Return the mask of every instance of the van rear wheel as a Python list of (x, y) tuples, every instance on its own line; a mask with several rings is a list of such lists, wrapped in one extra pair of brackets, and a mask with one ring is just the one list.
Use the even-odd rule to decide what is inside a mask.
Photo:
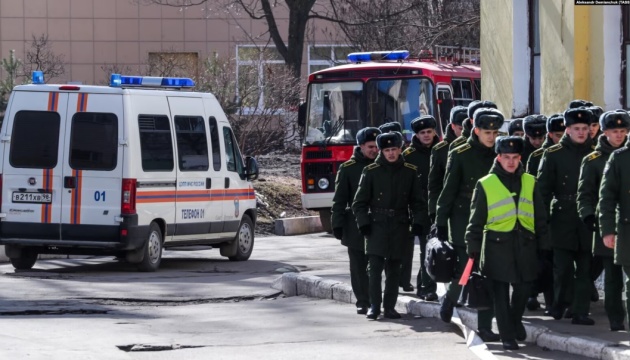
[(37, 260), (38, 254), (34, 251), (27, 249), (22, 249), (21, 253), (19, 257), (11, 257), (10, 259), (11, 263), (15, 269), (22, 270), (28, 270), (33, 267)]
[(228, 257), (230, 261), (245, 261), (249, 259), (253, 250), (254, 242), (254, 226), (252, 221), (248, 215), (244, 215), (240, 224), (234, 240), (236, 243), (236, 255)]
[(151, 223), (150, 228), (149, 236), (143, 248), (143, 257), (142, 261), (138, 263), (138, 270), (144, 272), (155, 272), (159, 267), (161, 261), (163, 246), (163, 238), (161, 228), (155, 223)]

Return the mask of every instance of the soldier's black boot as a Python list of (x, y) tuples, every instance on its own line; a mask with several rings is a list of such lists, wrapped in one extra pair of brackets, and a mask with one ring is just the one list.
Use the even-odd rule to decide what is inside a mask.
[(506, 350), (518, 350), (519, 348), (519, 347), (518, 343), (514, 340), (505, 340), (507, 341), (503, 341), (503, 348)]
[(478, 333), (479, 337), (485, 342), (495, 342), (500, 340), (500, 335), (495, 333), (491, 330), (487, 329), (478, 329), (477, 333)]
[(588, 315), (578, 315), (574, 314), (571, 322), (572, 324), (583, 325), (594, 325), (595, 321), (587, 316)]
[(540, 304), (538, 301), (536, 297), (529, 297), (526, 306), (528, 310), (533, 311), (534, 311), (540, 308)]
[(440, 316), (441, 320), (447, 323), (450, 323), (453, 314), (454, 304), (448, 297), (449, 296), (444, 296), (440, 307)]
[(625, 327), (623, 321), (620, 322), (616, 321), (610, 323), (610, 330), (613, 331), (621, 331), (625, 330)]
[(368, 310), (368, 307), (366, 306), (357, 306), (357, 314), (363, 315), (367, 314)]
[(385, 309), (384, 312), (384, 317), (390, 319), (400, 319), (401, 317), (401, 315), (394, 309)]
[(565, 310), (564, 307), (557, 306), (553, 306), (549, 311), (549, 315), (553, 317), (555, 320), (559, 320), (562, 319), (564, 311)]
[(522, 322), (517, 322), (515, 325), (516, 340), (523, 341), (525, 341), (527, 336), (526, 330)]
[(431, 301), (433, 302), (438, 300), (438, 295), (434, 292), (430, 292), (426, 294), (424, 298), (425, 301)]
[(368, 311), (367, 312), (367, 316), (365, 316), (369, 319), (376, 320), (380, 314), (380, 305), (372, 305)]

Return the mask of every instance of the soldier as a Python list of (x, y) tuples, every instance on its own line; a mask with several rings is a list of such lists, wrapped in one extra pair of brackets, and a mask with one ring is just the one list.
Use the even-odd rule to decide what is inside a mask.
[(582, 107), (589, 107), (593, 106), (593, 103), (589, 101), (578, 99), (573, 99), (569, 104), (568, 109), (570, 109)]
[(630, 124), (630, 116), (623, 110), (607, 111), (601, 116), (600, 125), (605, 135), (598, 138), (598, 143), (594, 151), (583, 159), (578, 188), (578, 194), (577, 198), (579, 215), (590, 231), (594, 232), (593, 239), (593, 255), (601, 258), (605, 272), (604, 290), (605, 292), (604, 303), (610, 326), (611, 331), (625, 330), (624, 324), (625, 314), (622, 301), (623, 277), (621, 266), (615, 265), (613, 260), (614, 250), (605, 247), (599, 233), (597, 224), (599, 192), (600, 185), (604, 168), (611, 153), (625, 145)]
[[(622, 267), (627, 279), (630, 279), (630, 195), (630, 166), (630, 149), (627, 142), (626, 145), (612, 153), (605, 166), (599, 194), (599, 229), (605, 246), (614, 250), (614, 264)], [(626, 280), (626, 308), (630, 310), (630, 280)]]
[(562, 114), (552, 114), (547, 120), (547, 135), (545, 140), (541, 147), (533, 152), (532, 153), (527, 161), (527, 172), (533, 176), (537, 176), (539, 166), (544, 150), (558, 143), (564, 134), (566, 128), (564, 124), (564, 118)]
[(590, 128), (589, 130), (591, 139), (592, 139), (596, 140), (602, 133), (601, 129), (600, 128), (600, 120), (599, 122), (600, 117), (603, 113), (603, 109), (601, 107), (597, 106), (591, 106), (587, 108), (592, 112), (594, 116), (591, 120)]
[[(584, 107), (565, 110), (564, 117), (566, 132), (559, 143), (545, 150), (541, 160), (538, 175), (539, 188), (544, 199), (546, 208), (550, 211), (550, 233), (552, 241), (554, 272), (554, 303), (550, 314), (556, 319), (562, 318), (563, 312), (568, 306), (567, 300), (573, 295), (571, 304), (572, 324), (593, 325), (595, 321), (588, 317), (590, 304), (590, 265), (592, 253), (592, 238), (587, 227), (579, 219), (576, 200), (577, 188), (582, 158), (591, 152), (591, 142), (589, 136), (589, 124), (592, 113)], [(573, 281), (573, 294), (568, 294)]]
[[(413, 164), (417, 167), (420, 177), (423, 195), (426, 200), (427, 196), (427, 187), (431, 153), (432, 149), (440, 141), (435, 130), (437, 122), (433, 116), (429, 115), (424, 115), (411, 121), (411, 128), (415, 135), (410, 146), (403, 152), (403, 156), (406, 162)], [(436, 284), (429, 276), (424, 265), (424, 260), (427, 238), (431, 224), (428, 214), (427, 217), (422, 219), (421, 224), (424, 232), (419, 236), (420, 250), (420, 268), (418, 272), (416, 281), (417, 287), (417, 295), (422, 299), (429, 301), (436, 301), (438, 298), (436, 292)], [(407, 257), (403, 259), (401, 278), (401, 284), (409, 283), (411, 276), (412, 264), (413, 260), (414, 240), (413, 237), (409, 243), (410, 247)]]
[[(538, 250), (547, 248), (547, 223), (546, 212), (542, 198), (536, 187), (536, 178), (525, 172), (520, 161), (520, 154), (525, 146), (522, 137), (510, 136), (497, 138), (495, 150), (498, 155), (489, 173), (477, 182), (471, 205), (471, 215), (466, 234), (467, 253), (469, 257), (479, 261), (481, 273), (491, 281), (491, 290), (498, 327), (504, 350), (517, 350), (519, 347), (515, 340), (524, 341), (527, 334), (522, 323), (522, 316), (533, 284), (537, 277)], [(510, 303), (510, 283), (513, 289)]]
[(531, 115), (524, 118), (523, 122), (524, 134), (524, 148), (521, 157), (522, 162), (525, 166), (530, 156), (533, 152), (541, 147), (544, 141), (547, 131), (546, 129), (547, 117), (543, 115)]
[(365, 244), (363, 236), (359, 233), (355, 217), (351, 210), (351, 206), (358, 187), (360, 178), (363, 170), (366, 166), (372, 164), (378, 153), (376, 138), (381, 133), (377, 128), (367, 127), (356, 133), (357, 145), (351, 158), (340, 166), (335, 183), (335, 192), (333, 200), (331, 221), (334, 236), (342, 242), (340, 243), (348, 248), (351, 282), (352, 288), (356, 298), (357, 314), (366, 314), (370, 305), (369, 296), (369, 281), (367, 271), (368, 258), (365, 253)]
[(463, 134), (449, 145), (449, 151), (459, 146), (464, 144), (470, 136), (470, 132), (474, 124), (474, 114), (477, 109), (484, 108), (492, 108), (497, 109), (496, 104), (490, 101), (482, 101), (476, 100), (471, 102), (468, 106), (467, 111), (468, 119), (463, 122)]
[[(403, 130), (401, 124), (397, 122), (387, 122), (387, 123), (380, 125), (378, 128), (383, 134), (396, 131), (402, 134), (403, 134)], [(404, 136), (403, 137), (403, 151), (406, 146)]]
[[(458, 263), (454, 279), (447, 287), (447, 292), (442, 301), (440, 309), (440, 316), (443, 321), (450, 322), (455, 304), (461, 291), (461, 287), (458, 282), (468, 259), (464, 237), (470, 214), (470, 204), (476, 182), (488, 173), (493, 164), (496, 154), (494, 150), (495, 140), (504, 121), (504, 117), (498, 110), (489, 108), (480, 108), (473, 114), (474, 124), (473, 132), (467, 142), (451, 151), (448, 161), (444, 187), (438, 199), (436, 221), (439, 240), (449, 240), (450, 229), (450, 241), (457, 253)], [(492, 310), (483, 310), (478, 312), (478, 332), (483, 341), (499, 341), (499, 336), (492, 332)]]
[(432, 224), (435, 222), (435, 217), (437, 200), (442, 189), (449, 148), (448, 145), (461, 136), (463, 129), (462, 125), (467, 116), (467, 108), (463, 106), (457, 106), (452, 108), (450, 115), (450, 122), (447, 127), (445, 139), (433, 147), (431, 151), (430, 168), (428, 180), (428, 199), (429, 215)]
[(523, 124), (523, 120), (522, 118), (519, 118), (511, 120), (508, 126), (508, 135), (511, 136), (516, 136), (521, 137), (524, 135)]
[[(367, 314), (368, 319), (377, 319), (381, 311), (380, 304), (383, 299), (384, 317), (394, 319), (401, 317), (394, 308), (397, 300), (401, 263), (409, 238), (410, 218), (412, 225), (411, 234), (419, 236), (423, 233), (421, 222), (424, 217), (428, 216), (426, 201), (423, 197), (417, 167), (404, 161), (401, 148), (403, 143), (402, 135), (397, 132), (379, 135), (376, 139), (380, 152), (374, 163), (364, 169), (352, 207), (359, 230), (365, 237), (365, 251), (368, 256), (369, 289), (371, 306)], [(381, 295), (381, 275), (384, 269), (386, 274), (384, 296)]]

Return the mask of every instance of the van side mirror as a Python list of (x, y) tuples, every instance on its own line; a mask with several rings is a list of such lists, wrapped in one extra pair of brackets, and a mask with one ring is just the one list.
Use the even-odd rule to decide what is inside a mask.
[(235, 114), (242, 105), (242, 102), (241, 98), (237, 95), (235, 95), (232, 101), (226, 105), (226, 107), (224, 110), (225, 113), (229, 115)]
[(253, 157), (249, 156), (248, 155), (245, 159), (245, 176), (248, 181), (252, 181), (257, 179), (259, 175), (259, 170), (257, 162)]
[(304, 102), (303, 103), (299, 105), (298, 112), (298, 124), (300, 127), (304, 127), (306, 123), (306, 118), (307, 104), (308, 103)]

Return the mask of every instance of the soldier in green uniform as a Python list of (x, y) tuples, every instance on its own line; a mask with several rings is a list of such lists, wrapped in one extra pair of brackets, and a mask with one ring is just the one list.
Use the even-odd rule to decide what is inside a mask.
[(358, 230), (355, 217), (351, 210), (351, 206), (355, 196), (363, 169), (368, 165), (372, 164), (378, 153), (376, 137), (382, 133), (376, 128), (368, 127), (358, 131), (356, 137), (358, 146), (355, 147), (352, 157), (340, 166), (335, 183), (335, 193), (333, 199), (331, 222), (334, 236), (341, 241), (341, 244), (347, 247), (348, 251), (352, 289), (357, 300), (355, 305), (359, 314), (366, 314), (370, 305), (369, 298), (369, 281), (367, 271), (368, 258), (365, 254), (365, 245), (364, 238)]
[(630, 152), (629, 143), (623, 147), (613, 152), (605, 166), (599, 194), (599, 230), (605, 246), (614, 250), (614, 264), (622, 267), (627, 278), (626, 283), (626, 308), (630, 311), (630, 186)]
[(461, 136), (452, 142), (449, 146), (449, 151), (450, 151), (459, 146), (464, 144), (470, 136), (472, 129), (474, 125), (474, 115), (475, 111), (481, 108), (492, 108), (497, 109), (496, 104), (490, 101), (485, 101), (475, 100), (468, 105), (467, 110), (468, 119), (464, 120), (463, 125), (463, 131)]
[(530, 156), (533, 152), (541, 147), (545, 139), (545, 136), (547, 132), (546, 127), (547, 121), (547, 117), (543, 115), (529, 115), (523, 119), (524, 137), (524, 147), (521, 156), (522, 163), (526, 165)]
[(624, 330), (625, 313), (622, 302), (623, 278), (621, 266), (615, 265), (613, 260), (614, 250), (605, 247), (599, 233), (597, 224), (599, 192), (603, 171), (607, 161), (611, 153), (625, 145), (630, 124), (630, 116), (623, 110), (607, 111), (601, 116), (600, 125), (604, 135), (599, 137), (595, 150), (583, 159), (578, 188), (578, 193), (577, 197), (579, 216), (589, 229), (593, 232), (593, 255), (601, 258), (605, 272), (604, 290), (605, 292), (604, 303), (610, 326), (611, 331)]
[(547, 118), (546, 130), (547, 128), (547, 135), (541, 147), (533, 152), (527, 160), (526, 172), (537, 177), (540, 161), (545, 150), (550, 147), (558, 143), (564, 135), (566, 128), (564, 124), (564, 118), (562, 114), (554, 114)]
[[(365, 251), (368, 256), (369, 289), (371, 306), (367, 314), (368, 319), (377, 319), (381, 311), (381, 301), (384, 305), (384, 317), (394, 319), (401, 317), (394, 309), (397, 300), (401, 261), (407, 248), (406, 244), (409, 242), (411, 225), (411, 234), (419, 236), (423, 233), (421, 222), (427, 215), (427, 204), (422, 192), (417, 167), (404, 161), (401, 148), (403, 143), (402, 134), (395, 132), (382, 134), (377, 137), (377, 142), (380, 152), (374, 163), (364, 168), (352, 207), (359, 230), (365, 236)], [(381, 275), (384, 269), (386, 274), (384, 297), (381, 293)]]
[(511, 120), (508, 126), (508, 135), (511, 136), (516, 136), (521, 137), (524, 135), (523, 124), (523, 119), (521, 118), (517, 118)]
[[(430, 159), (432, 148), (440, 141), (435, 130), (437, 123), (436, 119), (430, 115), (423, 115), (411, 121), (410, 127), (415, 134), (409, 147), (403, 151), (403, 156), (406, 162), (413, 164), (417, 167), (420, 177), (422, 190), (424, 198), (427, 199), (427, 187), (430, 164)], [(429, 301), (436, 301), (438, 298), (436, 292), (436, 284), (429, 276), (424, 265), (424, 260), (427, 238), (431, 224), (430, 219), (428, 215), (420, 221), (424, 232), (419, 236), (420, 252), (420, 268), (418, 272), (416, 280), (417, 288), (417, 295), (422, 299)], [(412, 268), (414, 244), (413, 236), (409, 243), (410, 248), (407, 253), (407, 255), (403, 260), (401, 274), (401, 283), (404, 284), (410, 281)]]
[(592, 115), (594, 115), (589, 126), (590, 137), (596, 141), (602, 133), (602, 129), (600, 127), (600, 120), (599, 122), (600, 117), (603, 113), (603, 109), (601, 107), (597, 106), (591, 106), (587, 108), (594, 114)]
[[(591, 291), (590, 268), (592, 252), (592, 237), (587, 227), (579, 219), (576, 199), (579, 174), (582, 159), (592, 151), (591, 142), (589, 135), (589, 124), (592, 113), (587, 108), (573, 108), (565, 111), (564, 117), (566, 133), (557, 145), (549, 147), (543, 154), (538, 174), (539, 188), (544, 199), (546, 207), (550, 212), (550, 233), (552, 241), (554, 272), (554, 303), (550, 314), (556, 319), (562, 318), (563, 312), (568, 306), (569, 299), (571, 299), (572, 324), (593, 325), (595, 321), (588, 317)], [(572, 283), (574, 288), (572, 294), (568, 294)]]
[(435, 221), (435, 217), (437, 200), (443, 187), (443, 183), (445, 172), (449, 148), (449, 144), (461, 136), (463, 129), (463, 123), (467, 116), (467, 108), (463, 106), (456, 106), (451, 109), (449, 126), (447, 126), (446, 135), (443, 141), (434, 146), (431, 151), (430, 168), (428, 179), (428, 198), (429, 216), (433, 224)]
[[(451, 151), (448, 161), (444, 187), (438, 199), (436, 222), (438, 233), (438, 238), (442, 240), (449, 240), (450, 229), (450, 241), (458, 255), (458, 264), (453, 281), (448, 285), (446, 294), (442, 300), (440, 311), (440, 316), (443, 321), (450, 322), (455, 304), (461, 292), (461, 287), (458, 282), (468, 259), (464, 235), (469, 221), (471, 200), (476, 182), (488, 173), (494, 162), (496, 155), (494, 151), (495, 140), (498, 135), (498, 131), (504, 122), (504, 117), (498, 110), (490, 108), (480, 108), (473, 114), (474, 124), (473, 132), (467, 142)], [(481, 338), (485, 341), (499, 341), (499, 336), (492, 332), (492, 310), (483, 310), (478, 312), (478, 331)]]
[[(510, 136), (497, 138), (495, 150), (498, 155), (489, 173), (477, 182), (472, 200), (470, 221), (465, 235), (468, 256), (479, 262), (481, 273), (491, 281), (491, 290), (498, 327), (504, 349), (515, 350), (519, 348), (516, 340), (525, 341), (526, 332), (522, 322), (522, 317), (533, 283), (537, 278), (538, 250), (547, 248), (547, 219), (543, 200), (537, 187), (535, 177), (525, 172), (520, 161), (524, 145), (523, 137)], [(510, 302), (510, 284), (513, 290)]]

